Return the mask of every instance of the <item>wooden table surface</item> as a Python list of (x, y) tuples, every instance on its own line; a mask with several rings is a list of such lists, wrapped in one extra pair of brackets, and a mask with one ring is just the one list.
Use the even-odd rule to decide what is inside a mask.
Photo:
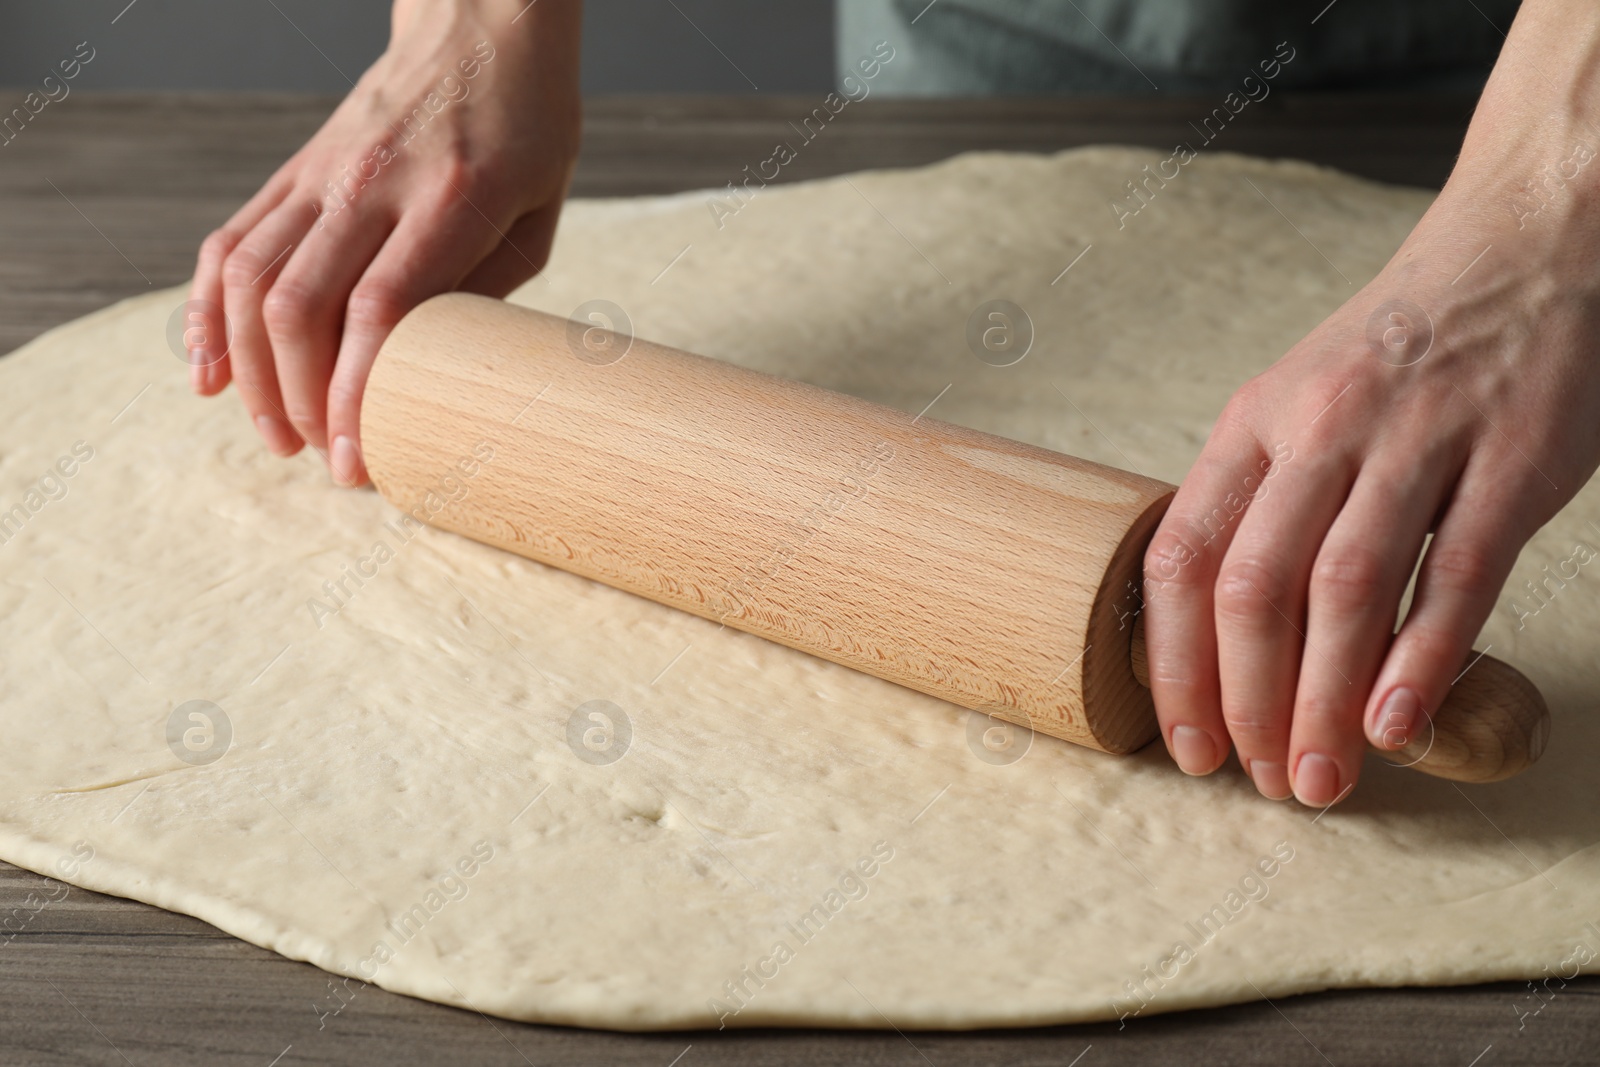
[[(624, 1035), (514, 1024), (365, 987), (339, 1015), (320, 1020), (315, 1003), (331, 1003), (327, 974), (244, 943), (195, 919), (76, 889), (0, 863), (0, 1063), (7, 1064), (482, 1064), (779, 1065), (826, 1062), (892, 1065), (1019, 1064), (1096, 1067), (1114, 1064), (1443, 1065), (1462, 1067), (1600, 1062), (1600, 978), (1571, 983), (1519, 1028), (1518, 1013), (1532, 1003), (1522, 982), (1440, 989), (1346, 991), (1142, 1019), (1119, 1031), (1115, 1024), (962, 1034), (790, 1031)], [(316, 128), (335, 101), (303, 97), (77, 94), (47, 110), (0, 154), (0, 352), (120, 298), (185, 280), (199, 239), (227, 216)], [(1105, 142), (1170, 148), (1212, 101), (1154, 98), (1134, 100), (868, 101), (854, 106), (783, 175), (799, 179), (871, 167), (922, 165), (968, 149), (1046, 150)], [(669, 192), (724, 184), (784, 135), (788, 121), (817, 105), (810, 98), (618, 98), (591, 101), (574, 196), (603, 196)], [(1472, 101), (1459, 98), (1296, 97), (1278, 93), (1228, 128), (1216, 148), (1313, 160), (1386, 181), (1438, 185), (1449, 172)]]

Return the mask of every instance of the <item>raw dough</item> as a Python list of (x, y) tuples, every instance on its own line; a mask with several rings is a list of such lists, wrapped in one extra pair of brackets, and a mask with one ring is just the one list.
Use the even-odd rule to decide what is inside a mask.
[[(375, 493), (335, 491), (314, 454), (280, 462), (260, 448), (234, 399), (197, 400), (163, 335), (181, 291), (132, 300), (47, 334), (1, 364), (0, 513), (22, 504), (24, 523), (1, 545), (0, 858), (86, 886), (196, 915), (246, 940), (394, 990), (520, 1019), (625, 1029), (757, 1024), (928, 1027), (1018, 1026), (1166, 1011), (1339, 986), (1468, 982), (1595, 969), (1600, 919), (1600, 811), (1593, 788), (1600, 601), (1586, 568), (1523, 626), (1504, 604), (1482, 639), (1541, 683), (1555, 711), (1555, 745), (1534, 772), (1500, 785), (1466, 788), (1373, 763), (1353, 800), (1324, 814), (1261, 800), (1235, 768), (1202, 781), (1181, 776), (1159, 746), (1119, 759), (1039, 737), (1017, 762), (983, 746), (985, 720), (931, 699), (444, 533), (406, 531)], [(931, 168), (763, 190), (735, 213), (709, 211), (705, 196), (570, 205), (550, 270), (517, 298), (565, 315), (592, 298), (623, 305), (640, 335), (814, 382), (973, 426), (1178, 481), (1226, 398), (1379, 269), (1430, 200), (1423, 192), (1379, 186), (1308, 166), (1210, 155), (1193, 162), (1122, 230), (1106, 202), (1156, 154), (1099, 148), (1047, 158), (983, 154)], [(967, 315), (992, 298), (1025, 307), (1037, 336), (1021, 363), (991, 367), (967, 350)], [(1591, 485), (1526, 550), (1507, 593), (1599, 536), (1600, 495)], [(193, 719), (189, 701), (213, 701), (227, 716)]]

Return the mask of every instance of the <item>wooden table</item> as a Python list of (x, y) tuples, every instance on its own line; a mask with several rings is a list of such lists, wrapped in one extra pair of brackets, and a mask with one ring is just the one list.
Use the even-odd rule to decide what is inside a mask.
[[(313, 1001), (330, 1002), (328, 975), (237, 940), (198, 920), (74, 889), (0, 863), (0, 916), (31, 915), (0, 949), (0, 1063), (207, 1064), (635, 1064), (653, 1067), (831, 1062), (892, 1065), (1017, 1063), (1093, 1067), (1115, 1064), (1435, 1064), (1453, 1067), (1600, 1062), (1600, 978), (1572, 983), (1519, 1032), (1516, 1010), (1527, 991), (1520, 982), (1462, 988), (1338, 992), (1139, 1020), (1120, 1032), (1115, 1024), (967, 1034), (791, 1031), (623, 1035), (514, 1024), (366, 988), (338, 1016), (319, 1021)], [(187, 278), (196, 244), (313, 131), (335, 102), (319, 97), (76, 94), (43, 112), (15, 143), (0, 149), (0, 352), (112, 301)], [(783, 174), (796, 180), (869, 167), (921, 165), (967, 149), (1047, 150), (1106, 141), (1170, 148), (1212, 101), (1144, 99), (974, 102), (870, 101), (856, 105)], [(784, 135), (787, 122), (816, 106), (811, 99), (769, 98), (621, 98), (591, 101), (575, 196), (656, 193), (722, 185)], [(1448, 173), (1472, 102), (1458, 98), (1295, 97), (1278, 93), (1228, 129), (1216, 148), (1322, 162), (1386, 181), (1438, 185)], [(59, 900), (34, 913), (28, 897), (46, 889)]]

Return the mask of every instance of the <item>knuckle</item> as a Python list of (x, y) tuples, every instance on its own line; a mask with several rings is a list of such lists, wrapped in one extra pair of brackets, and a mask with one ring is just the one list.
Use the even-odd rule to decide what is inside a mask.
[(1381, 596), (1385, 586), (1386, 568), (1381, 557), (1371, 550), (1358, 545), (1344, 545), (1324, 550), (1319, 555), (1313, 567), (1310, 590), (1313, 599), (1326, 604), (1336, 611), (1358, 609), (1372, 604)]
[(1452, 631), (1417, 620), (1405, 625), (1400, 639), (1407, 661), (1423, 665), (1425, 669), (1441, 672), (1448, 681), (1449, 672), (1459, 667), (1460, 662), (1469, 648), (1470, 636), (1464, 637)]
[(1424, 559), (1424, 571), (1429, 584), (1445, 587), (1453, 591), (1475, 592), (1492, 585), (1498, 588), (1500, 583), (1494, 558), (1483, 549), (1468, 545), (1443, 545), (1433, 544)]
[(262, 315), (270, 333), (283, 333), (301, 330), (308, 325), (315, 313), (316, 295), (305, 286), (281, 279), (268, 293), (263, 301)]
[(463, 151), (453, 146), (438, 162), (439, 176), (446, 186), (442, 192), (452, 198), (456, 197), (460, 193), (469, 195), (479, 184), (479, 172)]
[(1346, 467), (1348, 462), (1344, 457), (1354, 449), (1349, 429), (1333, 417), (1336, 406), (1321, 418), (1316, 418), (1317, 413), (1313, 410), (1307, 419), (1304, 429), (1296, 433), (1297, 442), (1308, 456), (1316, 458), (1308, 460), (1308, 467), (1320, 472), (1325, 471), (1331, 474)]
[(270, 402), (275, 380), (275, 372), (269, 360), (239, 359), (233, 362), (233, 380), (238, 389), (241, 400), (252, 416), (269, 413), (276, 414)]
[(1189, 516), (1188, 528), (1196, 533), (1207, 545), (1227, 533), (1241, 517), (1250, 505), (1251, 499), (1238, 490), (1230, 489), (1202, 505), (1204, 511), (1197, 510)]
[(1258, 758), (1264, 754), (1280, 750), (1284, 747), (1286, 730), (1282, 715), (1234, 707), (1230, 708), (1224, 703), (1223, 720), (1229, 735), (1240, 752), (1252, 754)]
[(1297, 700), (1292, 712), (1293, 731), (1297, 739), (1312, 747), (1335, 753), (1353, 738), (1361, 736), (1362, 731), (1359, 702), (1345, 693), (1329, 692), (1325, 694), (1302, 695)]
[(1262, 376), (1257, 375), (1247, 380), (1236, 389), (1223, 409), (1222, 417), (1233, 422), (1242, 422), (1247, 420), (1256, 410), (1264, 388)]
[(222, 267), (222, 275), (225, 287), (233, 288), (247, 288), (256, 283), (268, 263), (254, 250), (241, 244), (232, 249), (225, 257)]
[(313, 403), (309, 405), (286, 400), (286, 413), (289, 423), (306, 439), (314, 441), (321, 436), (326, 424), (326, 414)]
[(479, 217), (473, 205), (494, 214), (488, 203), (488, 182), (482, 169), (468, 159), (463, 149), (451, 145), (440, 155), (431, 161), (418, 196), (419, 205), (435, 217), (469, 216), (475, 220)]
[(337, 374), (328, 391), (327, 402), (328, 417), (330, 421), (345, 419), (353, 424), (357, 422), (365, 381), (364, 371), (358, 381), (346, 375)]
[(398, 288), (383, 282), (367, 282), (363, 281), (353, 290), (347, 302), (346, 313), (346, 323), (362, 328), (386, 332), (402, 317), (407, 309)]
[(202, 241), (199, 251), (200, 262), (210, 268), (221, 268), (237, 243), (238, 238), (228, 230), (220, 229), (212, 232)]
[(1162, 586), (1189, 587), (1199, 584), (1204, 578), (1206, 567), (1194, 565), (1201, 560), (1200, 553), (1193, 549), (1181, 534), (1164, 526), (1151, 541), (1143, 556), (1143, 572), (1146, 586)]
[(1306, 452), (1314, 456), (1326, 453), (1334, 457), (1346, 450), (1351, 433), (1351, 416), (1358, 410), (1365, 391), (1359, 384), (1345, 379), (1327, 378), (1313, 382), (1297, 394), (1293, 406), (1296, 442), (1303, 445)]
[(1259, 559), (1243, 558), (1226, 562), (1219, 572), (1214, 590), (1215, 609), (1220, 616), (1236, 621), (1250, 623), (1276, 617), (1288, 591), (1288, 583), (1278, 569)]

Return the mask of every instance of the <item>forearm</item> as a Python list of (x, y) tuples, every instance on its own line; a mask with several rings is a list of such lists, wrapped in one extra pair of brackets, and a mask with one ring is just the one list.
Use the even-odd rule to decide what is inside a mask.
[(403, 39), (413, 28), (443, 21), (443, 25), (461, 21), (473, 21), (498, 33), (515, 34), (524, 40), (548, 43), (552, 49), (569, 52), (576, 59), (582, 12), (582, 0), (435, 0), (394, 0), (391, 17), (391, 40)]
[(1586, 0), (1527, 0), (1516, 18), (1469, 127), (1458, 163), (1440, 199), (1440, 207), (1504, 231), (1506, 238), (1535, 228), (1586, 240), (1600, 238), (1596, 208), (1600, 195), (1600, 40), (1600, 6)]

